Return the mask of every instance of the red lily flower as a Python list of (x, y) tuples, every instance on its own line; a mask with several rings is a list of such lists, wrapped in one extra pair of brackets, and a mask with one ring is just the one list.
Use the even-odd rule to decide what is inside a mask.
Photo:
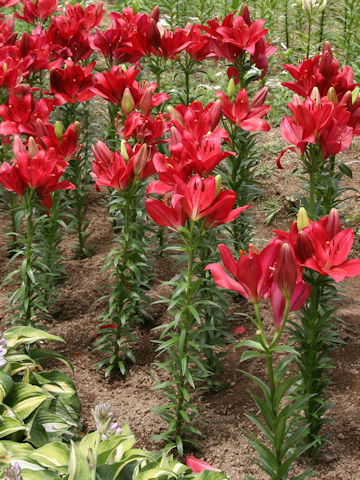
[(12, 165), (5, 161), (0, 168), (0, 181), (7, 190), (16, 192), (18, 195), (23, 196), (27, 187), (28, 188), (35, 190), (40, 199), (40, 201), (47, 209), (51, 209), (52, 201), (51, 192), (61, 189), (71, 190), (76, 189), (74, 185), (67, 181), (63, 181), (59, 182), (59, 178), (63, 175), (65, 168), (59, 165), (58, 157), (54, 149), (44, 150), (40, 150), (32, 156), (24, 149), (17, 148), (16, 153), (16, 159)]
[(309, 268), (318, 272), (322, 275), (329, 275), (335, 282), (339, 282), (346, 278), (351, 278), (360, 275), (360, 259), (354, 259), (346, 260), (353, 244), (354, 232), (352, 229), (344, 229), (332, 236), (327, 232), (323, 225), (323, 222), (318, 221), (306, 228), (306, 232), (309, 236), (312, 242), (314, 249), (312, 257), (307, 259), (304, 263), (305, 267)]
[(203, 461), (196, 458), (196, 457), (192, 455), (186, 457), (186, 464), (195, 474), (199, 473), (204, 470), (214, 471), (219, 472), (220, 470)]
[[(5, 19), (5, 15), (0, 15), (0, 47), (8, 46), (13, 45), (16, 41), (17, 37), (17, 33), (13, 31), (14, 27), (14, 22), (12, 14)], [(6, 6), (1, 4), (0, 2), (0, 6)]]
[(209, 265), (204, 269), (211, 271), (214, 280), (220, 287), (236, 291), (246, 298), (254, 303), (259, 303), (259, 301), (267, 296), (273, 281), (273, 269), (280, 250), (281, 242), (277, 240), (273, 240), (260, 253), (254, 249), (251, 244), (248, 253), (240, 251), (240, 256), (238, 261), (236, 262), (228, 247), (222, 244), (218, 245), (223, 263), (225, 267), (232, 276), (228, 275), (225, 271), (222, 265), (215, 263)]
[(127, 118), (124, 125), (123, 131), (120, 132), (126, 141), (133, 136), (137, 143), (145, 143), (153, 147), (159, 143), (167, 143), (166, 139), (162, 138), (166, 132), (170, 129), (170, 124), (166, 120), (164, 115), (160, 113), (153, 117), (150, 115), (144, 115), (134, 110)]
[(199, 25), (195, 25), (187, 24), (184, 30), (187, 34), (187, 38), (191, 43), (185, 47), (186, 51), (194, 61), (199, 62), (204, 60), (215, 56), (214, 52), (212, 51), (210, 38), (208, 36), (201, 33), (201, 28)]
[(176, 230), (180, 226), (184, 226), (186, 222), (187, 218), (181, 203), (178, 198), (174, 195), (170, 197), (164, 197), (164, 202), (156, 199), (147, 199), (145, 202), (146, 209), (151, 218), (160, 226), (168, 227), (172, 228)]
[(51, 47), (49, 44), (47, 34), (45, 30), (42, 30), (37, 34), (28, 35), (25, 31), (19, 43), (19, 56), (22, 60), (25, 70), (30, 73), (37, 72), (44, 70), (50, 70), (61, 67), (65, 61), (61, 58), (58, 58), (53, 61), (50, 60), (50, 53)]
[(122, 191), (127, 190), (137, 177), (142, 179), (152, 175), (155, 171), (153, 164), (153, 157), (151, 151), (149, 155), (146, 145), (136, 145), (133, 150), (130, 145), (125, 142), (126, 155), (126, 159), (122, 154), (117, 151), (113, 152), (102, 142), (98, 140), (96, 147), (92, 146), (93, 153), (95, 159), (92, 163), (93, 172), (91, 174), (95, 181), (97, 187), (102, 186), (113, 188)]
[(19, 19), (31, 24), (39, 22), (43, 22), (50, 16), (55, 12), (59, 10), (57, 8), (58, 0), (21, 0), (24, 6), (23, 14), (15, 13), (14, 16)]
[(47, 150), (51, 148), (55, 149), (59, 159), (63, 159), (66, 163), (74, 157), (75, 153), (82, 147), (78, 144), (80, 129), (78, 122), (71, 123), (66, 130), (60, 137), (56, 134), (54, 126), (37, 119), (35, 126), (35, 130), (36, 136), (34, 137), (36, 142), (40, 148)]
[(105, 14), (105, 10), (103, 7), (103, 2), (99, 2), (98, 4), (91, 4), (84, 8), (81, 3), (76, 3), (75, 5), (67, 4), (65, 11), (65, 18), (68, 19), (69, 23), (73, 23), (79, 27), (86, 32), (88, 32), (92, 29), (99, 25), (101, 20)]
[(66, 61), (66, 65), (64, 69), (55, 69), (51, 71), (50, 76), (51, 92), (54, 96), (55, 104), (57, 106), (67, 103), (71, 103), (87, 101), (95, 95), (91, 88), (93, 84), (93, 78), (92, 71), (96, 62), (93, 62), (84, 68), (78, 65), (76, 65), (71, 61)]
[(265, 87), (257, 93), (249, 104), (247, 89), (241, 89), (236, 96), (234, 103), (232, 103), (226, 94), (222, 92), (217, 92), (217, 96), (221, 97), (222, 107), (222, 111), (225, 117), (232, 121), (237, 126), (246, 131), (270, 131), (270, 126), (266, 121), (262, 119), (269, 111), (272, 108), (268, 105), (263, 105), (267, 92), (267, 87)]
[(8, 8), (13, 6), (20, 2), (20, 0), (0, 0), (0, 8), (3, 7), (4, 7)]
[(166, 30), (164, 32), (160, 37), (160, 40), (158, 50), (158, 55), (164, 58), (169, 59), (176, 59), (177, 55), (191, 45), (192, 41), (188, 37), (185, 31), (181, 29), (176, 29), (176, 31)]
[(25, 134), (34, 135), (35, 131), (34, 127), (35, 121), (39, 118), (46, 122), (50, 116), (53, 106), (53, 102), (49, 99), (40, 99), (35, 101), (30, 93), (29, 93), (21, 97), (15, 95), (11, 95), (5, 105), (0, 105), (0, 116), (5, 120), (0, 125), (0, 133), (3, 135)]

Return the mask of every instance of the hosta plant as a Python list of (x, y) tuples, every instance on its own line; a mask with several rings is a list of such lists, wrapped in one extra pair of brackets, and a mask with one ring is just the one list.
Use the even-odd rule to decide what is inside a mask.
[(40, 345), (50, 341), (64, 341), (59, 337), (35, 328), (22, 326), (9, 328), (4, 332), (1, 342), (0, 365), (0, 436), (1, 440), (26, 441), (37, 447), (53, 441), (69, 440), (76, 437), (80, 419), (80, 404), (78, 400), (74, 383), (67, 375), (56, 370), (46, 370), (43, 366), (43, 361), (50, 359), (60, 360), (72, 368), (70, 363), (61, 355)]

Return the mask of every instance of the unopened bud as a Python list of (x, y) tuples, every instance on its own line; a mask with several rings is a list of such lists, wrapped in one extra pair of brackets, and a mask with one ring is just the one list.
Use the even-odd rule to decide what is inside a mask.
[(35, 156), (38, 153), (39, 149), (33, 137), (31, 136), (28, 141), (28, 151), (31, 157)]
[(301, 207), (298, 212), (297, 215), (297, 227), (299, 232), (303, 229), (307, 227), (310, 223), (308, 215), (306, 209), (303, 207)]
[(54, 130), (55, 134), (59, 141), (60, 139), (61, 141), (63, 134), (63, 126), (61, 122), (60, 121), (56, 121), (54, 126)]
[(137, 14), (139, 10), (138, 2), (134, 0), (133, 0), (131, 4), (131, 8), (132, 8), (134, 14)]
[(311, 5), (309, 0), (302, 0), (302, 7), (310, 16), (312, 12), (312, 5)]
[(125, 73), (127, 70), (127, 68), (125, 64), (121, 64), (121, 68)]
[(235, 93), (235, 82), (233, 78), (231, 78), (228, 83), (227, 91), (229, 99), (231, 100), (233, 97)]
[(268, 87), (263, 87), (260, 91), (256, 93), (252, 100), (250, 104), (250, 109), (256, 108), (261, 106), (263, 105), (267, 95), (268, 91)]
[(324, 1), (320, 4), (318, 9), (320, 13), (324, 11), (326, 7), (327, 3), (327, 0), (322, 0)]
[(335, 90), (334, 87), (330, 87), (327, 93), (327, 100), (331, 102), (335, 105), (339, 104), (338, 103), (338, 98)]
[(73, 125), (74, 125), (73, 128), (74, 133), (77, 139), (80, 137), (80, 125), (79, 121), (75, 121)]
[(4, 470), (4, 475), (5, 480), (22, 480), (21, 471), (20, 465), (16, 462), (15, 461), (14, 465), (11, 465)]
[(122, 99), (121, 105), (122, 109), (125, 114), (125, 115), (129, 115), (134, 109), (135, 107), (135, 103), (129, 88), (125, 88)]
[(250, 15), (249, 9), (247, 5), (244, 5), (240, 15), (244, 20), (247, 25), (249, 25), (251, 24)]
[(152, 18), (157, 23), (159, 22), (160, 14), (160, 10), (159, 6), (155, 6), (149, 15), (149, 18)]
[(170, 104), (167, 108), (169, 115), (172, 121), (173, 120), (179, 122), (182, 127), (184, 126), (184, 123), (182, 115), (173, 107)]
[(217, 197), (221, 190), (222, 182), (222, 178), (220, 174), (219, 174), (215, 176), (215, 180), (216, 188), (215, 198)]
[(31, 0), (31, 2), (35, 7), (37, 3), (37, 0)]
[(359, 96), (360, 90), (359, 86), (357, 86), (352, 92), (352, 104), (354, 105), (356, 102)]
[(144, 169), (147, 163), (148, 157), (148, 151), (147, 146), (148, 145), (144, 144), (142, 146), (136, 154), (134, 160), (134, 171), (135, 175), (140, 175), (141, 173)]
[(8, 69), (7, 63), (5, 61), (3, 64), (3, 70), (5, 73)]
[(140, 109), (142, 114), (145, 116), (149, 114), (152, 108), (152, 92), (150, 87), (147, 87), (139, 103)]
[(125, 140), (121, 140), (120, 152), (124, 159), (126, 163), (129, 161), (129, 158), (126, 147), (126, 143)]
[(321, 98), (320, 93), (318, 87), (315, 86), (312, 90), (310, 97), (314, 102), (318, 107), (321, 103)]
[(257, 330), (255, 334), (256, 336), (260, 336), (262, 334), (261, 330)]
[(210, 115), (210, 121), (211, 125), (210, 126), (212, 131), (217, 127), (220, 121), (221, 117), (221, 106), (222, 104), (221, 99), (216, 99), (211, 108)]
[(297, 276), (297, 270), (296, 263), (293, 251), (288, 243), (283, 243), (281, 246), (278, 259), (275, 268), (274, 279), (282, 294), (286, 299), (290, 299), (292, 295), (295, 288)]

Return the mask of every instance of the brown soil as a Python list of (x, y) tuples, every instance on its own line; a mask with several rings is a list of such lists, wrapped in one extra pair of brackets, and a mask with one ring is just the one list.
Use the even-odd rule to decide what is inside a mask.
[[(63, 337), (67, 343), (56, 347), (74, 364), (74, 378), (83, 407), (84, 431), (93, 428), (92, 410), (98, 402), (107, 401), (112, 404), (119, 420), (127, 422), (137, 438), (139, 447), (153, 449), (157, 447), (150, 439), (151, 435), (162, 432), (165, 423), (151, 409), (162, 403), (162, 396), (152, 389), (158, 378), (165, 375), (154, 367), (156, 345), (152, 341), (159, 335), (149, 327), (137, 330), (141, 341), (135, 351), (137, 361), (125, 379), (118, 377), (104, 379), (103, 374), (95, 372), (92, 366), (101, 356), (92, 352), (94, 333), (97, 329), (98, 317), (105, 308), (105, 303), (96, 301), (102, 294), (106, 277), (99, 274), (106, 255), (110, 249), (113, 236), (106, 210), (100, 200), (100, 195), (93, 191), (89, 200), (89, 217), (93, 233), (90, 239), (94, 254), (90, 259), (66, 259), (67, 278), (61, 287), (61, 294), (56, 305), (50, 331)], [(359, 313), (360, 301), (357, 295), (360, 288), (360, 277), (344, 281), (344, 291), (339, 314), (346, 324), (339, 328), (341, 337), (348, 342), (333, 354), (333, 369), (331, 390), (333, 405), (328, 414), (334, 422), (326, 428), (333, 433), (331, 445), (325, 447), (322, 459), (314, 466), (316, 480), (355, 480), (360, 478), (360, 412), (359, 408), (360, 388), (360, 334)], [(260, 375), (264, 368), (262, 361), (253, 361), (239, 365), (241, 351), (229, 344), (224, 361), (224, 380), (228, 385), (227, 389), (214, 393), (204, 393), (199, 396), (199, 402), (206, 408), (200, 428), (204, 435), (201, 441), (202, 453), (197, 456), (220, 468), (234, 480), (244, 480), (246, 473), (259, 480), (265, 478), (248, 458), (253, 456), (252, 448), (247, 443), (243, 429), (254, 430), (245, 416), (246, 412), (257, 413), (248, 391), (252, 386), (246, 376), (241, 372), (241, 368)], [(267, 192), (256, 207), (256, 218), (258, 222), (257, 238), (260, 247), (271, 237), (271, 228), (287, 228), (291, 220), (288, 215), (292, 195), (296, 192), (296, 184), (290, 177), (290, 170), (279, 171), (275, 167), (275, 154), (266, 153), (261, 161), (261, 179)], [(168, 259), (159, 257), (155, 263), (156, 273), (152, 295), (155, 301), (157, 294), (170, 293), (168, 288), (159, 286), (162, 280), (171, 278), (172, 273)], [(265, 227), (262, 223), (267, 214), (263, 210), (263, 204), (270, 199), (276, 199), (281, 208), (272, 226)], [(360, 148), (343, 155), (345, 162), (350, 162), (355, 173), (351, 185), (358, 186), (360, 177)], [(152, 309), (155, 325), (167, 321), (166, 308), (156, 304)], [(351, 215), (360, 211), (359, 197), (346, 202), (345, 212)], [(0, 291), (0, 305), (3, 319), (9, 288), (3, 286)], [(247, 328), (244, 338), (250, 337), (255, 333), (252, 324), (244, 318), (240, 323)], [(0, 266), (0, 272), (3, 276), (10, 269), (7, 265), (8, 259), (3, 255)], [(278, 147), (279, 131), (273, 130), (269, 146)], [(287, 156), (283, 163), (290, 165), (297, 161), (295, 156)], [(64, 245), (67, 253), (71, 252), (69, 245), (75, 239), (67, 237)], [(305, 461), (294, 468), (298, 474), (306, 468)], [(6, 211), (0, 211), (2, 224), (6, 223)], [(233, 308), (244, 310), (242, 305), (237, 304)], [(6, 240), (2, 237), (0, 242), (3, 246)], [(359, 240), (355, 247), (359, 253)], [(238, 321), (229, 328), (239, 325)]]

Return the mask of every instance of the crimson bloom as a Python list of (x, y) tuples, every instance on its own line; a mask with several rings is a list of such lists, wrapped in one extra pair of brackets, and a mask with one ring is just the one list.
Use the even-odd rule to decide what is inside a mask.
[(15, 13), (14, 16), (28, 23), (33, 24), (37, 22), (43, 22), (50, 16), (57, 11), (58, 0), (21, 0), (24, 6), (23, 14)]
[(324, 226), (324, 221), (314, 222), (305, 229), (311, 240), (313, 245), (313, 255), (304, 262), (305, 267), (309, 268), (318, 272), (322, 275), (329, 275), (335, 282), (339, 282), (346, 278), (351, 278), (360, 275), (360, 259), (347, 259), (352, 247), (354, 238), (354, 231), (350, 229), (341, 230), (333, 236), (328, 232)]
[(248, 93), (246, 89), (241, 89), (237, 94), (237, 95), (233, 104), (224, 92), (217, 92), (217, 96), (221, 97), (222, 107), (222, 111), (225, 117), (232, 121), (237, 126), (246, 131), (270, 131), (270, 126), (263, 118), (271, 109), (270, 105), (263, 105), (267, 94), (267, 86), (258, 92), (249, 104)]
[(65, 68), (61, 69), (55, 69), (51, 71), (50, 76), (51, 92), (54, 96), (55, 104), (57, 106), (67, 103), (71, 103), (87, 101), (95, 95), (91, 88), (93, 84), (93, 78), (92, 71), (96, 62), (93, 62), (86, 67), (82, 67), (73, 63), (72, 61), (66, 61)]
[(44, 150), (39, 150), (35, 155), (31, 155), (23, 149), (17, 149), (16, 154), (16, 158), (11, 165), (5, 161), (0, 168), (0, 181), (7, 190), (15, 192), (19, 195), (23, 196), (27, 188), (35, 190), (41, 202), (47, 209), (51, 209), (52, 201), (51, 192), (61, 189), (71, 190), (76, 189), (74, 185), (67, 181), (63, 181), (59, 182), (59, 178), (63, 175), (65, 168), (59, 164), (58, 157), (54, 149)]
[[(220, 287), (236, 291), (249, 300), (254, 303), (258, 303), (263, 298), (267, 296), (273, 281), (273, 268), (278, 257), (281, 244), (280, 240), (273, 240), (260, 252), (254, 250), (252, 245), (249, 246), (249, 253), (240, 251), (240, 256), (237, 262), (235, 260), (229, 248), (222, 244), (218, 245), (224, 267), (223, 265), (215, 263), (209, 265), (204, 269), (211, 271), (214, 280)], [(225, 273), (224, 266), (230, 274)]]

